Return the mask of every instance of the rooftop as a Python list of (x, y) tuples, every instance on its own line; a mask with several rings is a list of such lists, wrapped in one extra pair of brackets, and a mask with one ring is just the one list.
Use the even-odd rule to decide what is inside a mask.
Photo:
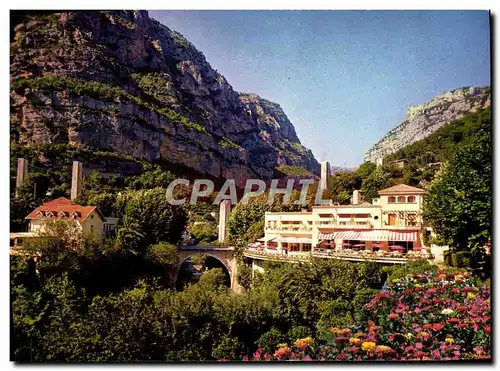
[(95, 209), (103, 221), (103, 217), (95, 206), (81, 206), (74, 202), (69, 200), (64, 197), (61, 197), (47, 202), (38, 207), (29, 214), (26, 219), (38, 220), (43, 219), (56, 219), (58, 220), (66, 218), (71, 220), (84, 221)]
[(394, 186), (378, 191), (379, 195), (384, 195), (405, 194), (423, 194), (426, 192), (422, 189), (410, 186), (403, 184), (399, 184)]

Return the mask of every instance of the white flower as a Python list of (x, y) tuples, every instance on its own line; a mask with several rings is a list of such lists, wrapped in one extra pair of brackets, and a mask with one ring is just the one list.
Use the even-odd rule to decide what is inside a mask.
[(454, 311), (452, 309), (446, 308), (444, 309), (443, 309), (441, 313), (447, 315), (454, 313)]

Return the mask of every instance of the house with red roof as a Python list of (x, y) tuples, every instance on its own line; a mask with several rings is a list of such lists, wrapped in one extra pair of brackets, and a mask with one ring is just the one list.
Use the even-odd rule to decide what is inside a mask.
[(29, 220), (28, 232), (35, 233), (44, 231), (46, 222), (53, 220), (62, 220), (74, 222), (79, 226), (84, 234), (92, 233), (101, 236), (103, 231), (103, 227), (105, 219), (96, 206), (82, 206), (64, 197), (61, 197), (47, 202), (38, 207), (34, 210), (25, 218)]
[[(110, 228), (109, 222), (95, 206), (82, 206), (64, 197), (61, 197), (42, 204), (25, 217), (29, 221), (28, 232), (10, 233), (11, 246), (17, 246), (22, 245), (23, 239), (39, 236), (46, 231), (46, 225), (48, 221), (59, 220), (64, 220), (76, 224), (84, 234), (93, 234), (101, 238)], [(117, 220), (113, 219), (112, 223), (116, 225)]]

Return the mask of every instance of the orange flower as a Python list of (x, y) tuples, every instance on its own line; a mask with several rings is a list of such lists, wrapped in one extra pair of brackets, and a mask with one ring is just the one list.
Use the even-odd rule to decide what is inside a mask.
[(399, 318), (399, 314), (393, 313), (392, 313), (388, 315), (388, 317), (390, 320), (394, 320), (398, 318)]
[(342, 330), (338, 330), (337, 333), (342, 335), (346, 335), (350, 333), (352, 331), (349, 329), (340, 329)]
[(299, 339), (295, 342), (295, 346), (300, 350), (304, 350), (309, 347), (313, 344), (313, 339), (310, 337), (305, 337), (307, 338)]
[(274, 355), (276, 358), (281, 359), (285, 358), (290, 355), (292, 354), (291, 349), (287, 346), (282, 347), (278, 348), (274, 354)]

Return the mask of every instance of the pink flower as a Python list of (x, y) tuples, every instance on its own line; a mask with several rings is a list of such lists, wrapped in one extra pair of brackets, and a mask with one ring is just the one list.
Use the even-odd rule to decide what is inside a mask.
[(432, 356), (436, 359), (441, 359), (441, 354), (439, 350), (435, 350), (432, 352)]

